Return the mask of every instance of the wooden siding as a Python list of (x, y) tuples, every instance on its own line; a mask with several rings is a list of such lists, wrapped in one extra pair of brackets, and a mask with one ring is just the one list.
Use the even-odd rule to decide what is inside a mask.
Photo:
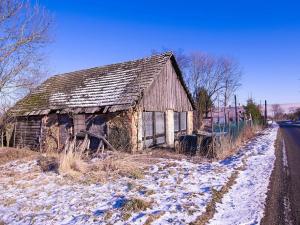
[[(106, 137), (107, 137), (107, 126), (108, 116), (104, 114), (100, 115), (87, 114), (85, 118), (86, 130), (94, 134), (99, 135)], [(97, 149), (103, 145), (102, 141), (99, 140), (99, 139), (92, 137), (90, 140), (90, 149), (94, 150)]]
[(80, 132), (82, 130), (86, 130), (86, 127), (85, 114), (78, 114), (73, 116), (74, 130), (74, 134), (76, 134)]
[(38, 149), (40, 144), (39, 144), (41, 133), (41, 117), (30, 117), (28, 118), (24, 117), (22, 118), (18, 118), (17, 122), (15, 124), (15, 131), (13, 139), (14, 146), (19, 148), (28, 147), (32, 149)]
[(62, 146), (65, 144), (70, 134), (71, 133), (72, 133), (73, 124), (73, 120), (69, 115), (65, 114), (61, 115), (60, 114), (58, 118), (59, 130), (59, 145)]
[(188, 97), (187, 93), (183, 87), (181, 81), (180, 81), (170, 59), (163, 68), (161, 72), (144, 94), (144, 96), (141, 102), (144, 111), (165, 111), (169, 109), (180, 112), (185, 111), (192, 111), (193, 109), (192, 105)]

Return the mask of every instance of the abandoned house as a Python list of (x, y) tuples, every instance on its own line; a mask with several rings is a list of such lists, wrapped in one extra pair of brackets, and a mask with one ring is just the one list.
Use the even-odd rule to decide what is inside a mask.
[(194, 104), (173, 54), (169, 52), (141, 59), (88, 69), (52, 76), (14, 106), (10, 112), (14, 119), (13, 127), (9, 142), (14, 147), (28, 147), (34, 149), (41, 149), (50, 148), (62, 149), (69, 137), (74, 137), (82, 131), (86, 131), (91, 135), (89, 148), (98, 148), (102, 142), (96, 138), (99, 134), (116, 148), (136, 151), (146, 148), (159, 145), (167, 147), (173, 147), (175, 138), (179, 135), (192, 133), (193, 127), (193, 114)]

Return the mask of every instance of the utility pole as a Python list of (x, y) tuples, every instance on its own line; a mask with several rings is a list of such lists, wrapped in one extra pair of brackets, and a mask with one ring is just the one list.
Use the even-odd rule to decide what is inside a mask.
[(236, 95), (234, 95), (235, 105), (235, 114), (236, 124), (238, 127), (238, 116), (237, 103)]
[(265, 107), (264, 120), (266, 126), (267, 124), (267, 102), (265, 99)]
[(219, 92), (218, 95), (218, 123), (219, 125), (220, 117), (220, 113), (219, 100)]

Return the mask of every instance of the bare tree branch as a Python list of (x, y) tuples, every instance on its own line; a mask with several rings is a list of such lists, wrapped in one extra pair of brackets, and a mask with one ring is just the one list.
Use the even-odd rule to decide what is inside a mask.
[(42, 72), (43, 55), (41, 51), (46, 45), (50, 41), (49, 34), (50, 27), (52, 20), (46, 10), (37, 4), (33, 5), (30, 0), (0, 0), (0, 100), (0, 106), (6, 106), (10, 101), (12, 105), (15, 100), (27, 94), (41, 79)]

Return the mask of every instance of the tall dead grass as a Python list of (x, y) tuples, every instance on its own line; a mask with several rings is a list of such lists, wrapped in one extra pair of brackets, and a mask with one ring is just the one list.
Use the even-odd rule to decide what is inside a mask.
[(83, 161), (82, 156), (79, 152), (71, 151), (71, 150), (66, 153), (62, 153), (60, 156), (59, 162), (59, 166), (58, 170), (60, 174), (67, 175), (74, 177), (78, 176), (86, 172), (88, 167), (87, 168), (87, 163)]
[(262, 126), (256, 125), (252, 125), (254, 126), (245, 126), (240, 133), (236, 139), (233, 139), (230, 135), (226, 136), (227, 135), (222, 135), (219, 140), (219, 144), (216, 147), (216, 158), (221, 159), (223, 159), (236, 153), (239, 148), (249, 140), (255, 136), (258, 132), (262, 130)]

